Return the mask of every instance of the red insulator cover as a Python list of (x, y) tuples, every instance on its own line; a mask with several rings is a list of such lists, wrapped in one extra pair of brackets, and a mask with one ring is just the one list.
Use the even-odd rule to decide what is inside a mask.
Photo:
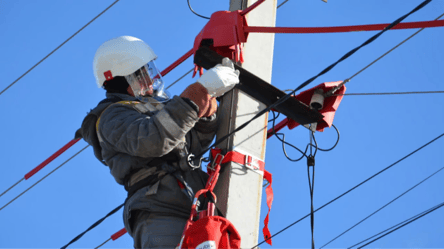
[[(337, 109), (343, 97), (342, 94), (344, 94), (347, 88), (343, 85), (340, 89), (337, 90), (333, 96), (327, 97), (325, 98), (323, 108), (319, 112), (325, 117), (318, 122), (316, 130), (321, 132), (327, 127), (331, 127)], [(295, 97), (295, 98), (309, 106), (312, 97), (315, 90), (320, 88), (325, 93), (331, 90), (339, 85), (343, 81), (337, 81), (335, 82), (326, 82), (319, 85), (308, 90), (302, 92)], [(295, 121), (288, 118), (288, 123), (287, 125), (289, 129), (293, 129), (300, 124)]]

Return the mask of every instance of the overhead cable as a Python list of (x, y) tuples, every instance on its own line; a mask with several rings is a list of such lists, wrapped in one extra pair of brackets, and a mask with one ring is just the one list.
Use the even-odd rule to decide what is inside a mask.
[[(330, 96), (338, 89), (348, 82), (353, 78), (358, 75), (362, 72), (381, 59), (391, 52), (419, 33), (426, 28), (422, 28), (420, 29), (408, 37), (401, 42), (385, 53), (373, 61), (369, 64), (353, 75), (345, 80), (335, 88), (330, 91), (326, 93), (326, 96)], [(435, 21), (439, 19), (444, 16), (444, 13), (443, 13), (435, 19)]]
[(83, 232), (70, 241), (69, 243), (61, 247), (61, 249), (65, 249), (70, 245), (78, 240), (85, 234), (92, 229), (101, 223), (108, 217), (115, 213), (123, 207), (125, 203), (123, 203), (114, 209), (105, 216), (99, 220), (97, 221)]
[(278, 9), (290, 0), (285, 0), (285, 1), (278, 5), (277, 8)]
[[(383, 30), (379, 32), (375, 35), (370, 38), (362, 44), (348, 52), (337, 61), (329, 66), (319, 73), (306, 81), (300, 85), (291, 92), (281, 98), (273, 104), (259, 112), (252, 118), (228, 134), (219, 139), (214, 143), (207, 149), (196, 155), (196, 158), (199, 158), (209, 151), (209, 149), (217, 145), (240, 130), (244, 128), (254, 120), (266, 113), (280, 104), (291, 98), (294, 93), (299, 90), (306, 86), (312, 82), (320, 76), (328, 72), (338, 64), (346, 59), (363, 47), (369, 44), (375, 40), (385, 32), (391, 28), (399, 23), (410, 15), (422, 8), (426, 5), (432, 1), (430, 0), (426, 0), (411, 11), (403, 16), (399, 18), (392, 23)], [(264, 1), (259, 1), (255, 3), (263, 2)]]
[(444, 169), (444, 167), (441, 168), (418, 183), (393, 199), (389, 202), (360, 221), (345, 231), (339, 235), (322, 246), (321, 245), (320, 249), (326, 246), (346, 233), (358, 225), (372, 216), (392, 203), (401, 197), (415, 188), (439, 172)]
[(36, 167), (26, 174), (25, 174), (24, 178), (23, 178), (9, 188), (1, 194), (0, 193), (0, 197), (2, 196), (14, 187), (24, 180), (27, 180), (51, 162), (76, 143), (81, 139), (73, 139), (57, 151)]
[(99, 248), (111, 240), (113, 240), (114, 241), (122, 236), (127, 233), (127, 230), (124, 228), (123, 228), (117, 232), (111, 236), (111, 237), (101, 244), (98, 246), (94, 248), (97, 249)]
[(117, 0), (114, 2), (99, 14), (90, 21), (75, 33), (61, 44), (46, 56), (37, 63), (13, 82), (3, 90), (0, 93), (0, 95), (10, 88), (13, 85), (17, 82), (41, 63), (42, 62), (50, 56), (56, 51), (70, 40), (85, 28), (103, 14), (119, 1), (121, 0)]
[(78, 152), (64, 162), (49, 173), (35, 183), (30, 187), (21, 193), (5, 205), (4, 206), (0, 208), (0, 211), (17, 199), (25, 193), (31, 189), (43, 180), (54, 172), (68, 162), (83, 151), (88, 147), (90, 146), (88, 145), (86, 146)]
[(188, 6), (191, 12), (195, 14), (195, 15), (205, 19), (210, 19), (210, 18), (199, 14), (195, 12), (191, 6), (190, 1), (191, 0), (187, 0)]
[(168, 89), (171, 87), (186, 76), (187, 75), (191, 73), (194, 69), (193, 67), (191, 70), (190, 70), (178, 79), (172, 83), (167, 87), (165, 88)]
[(410, 218), (403, 222), (403, 224), (386, 233), (375, 239), (357, 248), (358, 249), (360, 249), (378, 240), (395, 231), (405, 226), (430, 213), (444, 206), (444, 202), (441, 203), (419, 214), (415, 216)]
[(347, 249), (350, 249), (371, 239), (375, 237), (392, 229), (394, 229), (403, 225), (408, 222), (409, 222), (418, 217), (423, 215), (428, 212), (440, 207), (444, 202), (424, 211), (401, 222), (396, 224), (391, 227), (384, 230), (368, 238), (353, 245), (348, 247)]
[[(327, 206), (337, 200), (349, 193), (360, 186), (392, 167), (402, 161), (419, 151), (434, 142), (440, 138), (444, 136), (444, 132), (442, 134), (438, 136), (422, 146), (405, 156), (394, 163), (388, 166), (370, 177), (353, 187), (337, 197), (323, 205), (314, 211), (315, 212), (316, 212)], [(268, 239), (270, 239), (276, 236), (304, 219), (308, 217), (312, 213), (308, 214), (296, 221), (284, 228), (279, 231), (273, 235)], [(256, 248), (257, 247), (265, 242), (265, 240), (260, 243), (252, 248)]]
[[(379, 57), (375, 60), (359, 71), (353, 75), (349, 78), (348, 79), (350, 80), (362, 72), (375, 63), (388, 54), (410, 39), (425, 29), (426, 28), (421, 28), (413, 34), (407, 38), (391, 49)], [(444, 13), (438, 17), (434, 20), (437, 20), (444, 16)]]

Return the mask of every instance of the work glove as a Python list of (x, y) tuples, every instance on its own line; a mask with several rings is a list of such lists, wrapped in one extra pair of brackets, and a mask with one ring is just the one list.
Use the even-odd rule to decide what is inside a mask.
[(199, 111), (198, 112), (198, 117), (200, 118), (207, 114), (210, 104), (212, 98), (208, 93), (207, 89), (199, 83), (194, 83), (189, 86), (181, 93), (180, 97), (189, 99), (198, 106)]
[(228, 91), (232, 89), (239, 81), (239, 70), (235, 70), (233, 62), (226, 57), (222, 59), (222, 64), (218, 64), (214, 67), (206, 71), (197, 81), (201, 84), (207, 89), (209, 94), (213, 97), (219, 97), (223, 95)]

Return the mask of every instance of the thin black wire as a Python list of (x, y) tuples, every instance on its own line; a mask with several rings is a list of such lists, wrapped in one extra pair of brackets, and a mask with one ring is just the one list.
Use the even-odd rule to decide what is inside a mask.
[[(277, 119), (278, 117), (279, 119), (280, 113), (279, 111), (277, 115), (278, 116), (276, 116), (272, 119), (268, 120), (268, 123), (273, 122), (274, 123)], [(274, 125), (273, 127), (273, 132), (274, 130)], [(273, 113), (274, 115), (274, 112)]]
[(412, 190), (439, 172), (444, 169), (444, 167), (441, 168), (418, 183), (393, 199), (389, 202), (377, 210), (360, 221), (342, 233), (322, 246), (321, 245), (320, 249), (326, 246), (346, 233), (355, 227), (375, 214), (389, 205)]
[(442, 203), (437, 205), (416, 215), (411, 217), (410, 218), (403, 221), (395, 225), (380, 232), (366, 239), (351, 246), (346, 249), (351, 249), (351, 248), (371, 239), (389, 230), (399, 226), (416, 218), (426, 213), (431, 210), (436, 208), (443, 204), (444, 204), (444, 202)]
[(7, 206), (24, 194), (35, 186), (42, 181), (47, 177), (53, 173), (68, 162), (79, 154), (86, 149), (86, 148), (90, 146), (88, 145), (86, 146), (78, 152), (65, 161), (53, 170), (39, 180), (31, 186), (17, 196), (9, 202), (2, 207), (1, 206), (0, 211), (4, 209)]
[(219, 139), (208, 148), (209, 149), (204, 150), (199, 154), (194, 157), (200, 158), (212, 148), (220, 143), (237, 132), (241, 130), (251, 123), (251, 122), (287, 100), (297, 91), (308, 85), (320, 76), (328, 72), (338, 64), (352, 55), (360, 49), (365, 46), (376, 40), (379, 36), (399, 23), (413, 13), (424, 7), (426, 5), (432, 1), (430, 0), (426, 0), (411, 11), (405, 15), (399, 18), (389, 25), (386, 28), (370, 38), (362, 44), (348, 52), (337, 61), (326, 68), (316, 75), (306, 81), (296, 88), (291, 92), (281, 98), (273, 104), (259, 112), (251, 119), (240, 126), (228, 134)]
[[(314, 211), (315, 212), (316, 212), (322, 209), (328, 205), (339, 199), (350, 192), (382, 173), (395, 165), (409, 157), (420, 150), (429, 145), (443, 136), (444, 136), (444, 132), (442, 134), (438, 136), (422, 146), (390, 165), (373, 175), (355, 186), (345, 192), (332, 200), (328, 202)], [(272, 238), (276, 236), (302, 220), (309, 216), (311, 214), (308, 214), (296, 221), (291, 224), (270, 237), (267, 240)], [(265, 242), (265, 240), (260, 243), (252, 248), (255, 248)]]
[(86, 230), (77, 236), (67, 244), (61, 247), (61, 249), (65, 249), (70, 245), (78, 240), (85, 234), (92, 229), (101, 223), (108, 217), (115, 213), (124, 206), (125, 202), (114, 209), (105, 216), (99, 220), (97, 221)]
[(430, 209), (417, 217), (394, 229), (386, 233), (362, 246), (361, 246), (356, 249), (360, 249), (378, 240), (395, 231), (405, 226), (430, 213), (444, 206), (444, 202)]
[(314, 196), (314, 181), (315, 171), (315, 167), (313, 164), (312, 169), (312, 178), (310, 183), (310, 167), (311, 166), (307, 165), (307, 170), (309, 186), (311, 203), (311, 207), (310, 220), (311, 227), (312, 245), (312, 249), (316, 248), (315, 247), (314, 236), (314, 202), (313, 204)]
[(178, 82), (182, 79), (187, 75), (193, 71), (195, 69), (193, 68), (187, 72), (175, 81), (172, 83), (167, 87), (165, 88), (168, 89)]
[(107, 240), (95, 248), (93, 249), (97, 249), (101, 247), (111, 240), (111, 238), (108, 238)]
[[(400, 43), (385, 53), (372, 62), (362, 69), (353, 75), (349, 78), (347, 79), (350, 80), (368, 68), (375, 63), (388, 54), (410, 39), (425, 29), (426, 28), (421, 28), (413, 34), (411, 35)], [(443, 13), (434, 20), (437, 20), (443, 16), (444, 16), (444, 13)]]
[(17, 182), (10, 187), (1, 194), (0, 193), (0, 197), (7, 193), (9, 191), (17, 185), (24, 180), (26, 179), (24, 178), (23, 178)]
[[(276, 118), (275, 113), (276, 112), (272, 111), (273, 117), (272, 122), (272, 127), (273, 133), (278, 140), (281, 141), (282, 145), (283, 152), (286, 157), (289, 161), (295, 162), (300, 161), (303, 157), (307, 157), (306, 155), (308, 148), (309, 145), (307, 145), (305, 151), (303, 152), (297, 147), (285, 141), (285, 134), (281, 133), (276, 133), (275, 128), (275, 121), (277, 117)], [(300, 158), (296, 159), (291, 159), (288, 155), (285, 148), (285, 144), (286, 144), (299, 151), (302, 155)], [(283, 137), (282, 139), (278, 136), (280, 135)]]
[(187, 0), (188, 6), (191, 11), (191, 12), (200, 17), (206, 19), (210, 19), (210, 18), (199, 14), (195, 12), (191, 6), (190, 1), (191, 0)]
[(440, 93), (444, 93), (444, 91), (416, 91), (412, 92), (394, 92), (376, 93), (355, 93), (339, 94), (335, 94), (331, 96), (351, 96), (370, 95), (396, 95), (415, 94), (423, 94)]
[(278, 5), (277, 8), (278, 9), (279, 8), (289, 1), (290, 0), (285, 0), (285, 1)]
[[(372, 65), (387, 55), (406, 42), (410, 39), (412, 38), (425, 29), (426, 28), (422, 28), (417, 31), (389, 50), (385, 53), (374, 60), (366, 66), (356, 73), (349, 78), (345, 80), (335, 88), (326, 93), (326, 96), (330, 96), (337, 90), (352, 79), (353, 78), (359, 74), (364, 71)], [(434, 20), (436, 20), (440, 19), (443, 15), (444, 17), (444, 13), (443, 13)]]
[[(340, 133), (336, 126), (333, 123), (332, 125), (333, 127), (336, 131), (338, 136), (337, 139), (336, 143), (330, 148), (328, 149), (324, 149), (317, 147), (318, 150), (325, 152), (333, 150), (335, 148), (339, 142), (340, 138)], [(315, 142), (316, 140), (314, 136), (314, 133), (312, 133), (312, 135)]]
[(56, 51), (66, 43), (80, 32), (90, 24), (103, 14), (119, 1), (121, 0), (117, 0), (114, 2), (99, 14), (90, 21), (65, 41), (55, 49), (42, 59), (36, 64), (18, 78), (3, 90), (0, 92), (0, 96), (2, 94), (27, 74)]

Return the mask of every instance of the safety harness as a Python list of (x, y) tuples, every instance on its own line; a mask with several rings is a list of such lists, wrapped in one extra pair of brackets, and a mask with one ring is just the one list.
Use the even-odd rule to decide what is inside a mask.
[[(268, 181), (268, 185), (266, 189), (267, 198), (268, 212), (264, 222), (263, 234), (267, 242), (271, 245), (271, 235), (268, 228), (269, 215), (273, 199), (272, 180), (272, 175), (264, 169), (265, 165), (263, 161), (252, 156), (236, 151), (231, 151), (223, 155), (221, 149), (212, 149), (211, 154), (213, 161), (207, 165), (207, 169), (209, 176), (205, 188), (197, 192), (194, 198), (190, 216), (185, 226), (181, 240), (178, 246), (179, 249), (186, 248), (240, 248), (241, 239), (239, 234), (232, 223), (225, 218), (218, 216), (214, 216), (215, 205), (217, 198), (213, 191), (218, 179), (221, 165), (228, 162), (234, 162), (243, 165), (252, 170), (264, 176), (264, 179)], [(198, 211), (200, 205), (199, 198), (203, 194), (209, 201), (206, 210)]]
[[(124, 185), (125, 189), (128, 193), (127, 198), (128, 199), (141, 188), (155, 184), (161, 180), (165, 175), (170, 174), (176, 178), (184, 194), (192, 201), (194, 194), (190, 186), (185, 181), (178, 168), (188, 170), (187, 158), (188, 152), (185, 139), (184, 137), (184, 141), (168, 154), (158, 158), (154, 158), (147, 163), (146, 167), (131, 172), (124, 178)], [(124, 100), (114, 95), (113, 97), (102, 100), (97, 107), (90, 111), (83, 121), (82, 128), (76, 132), (76, 136), (82, 137), (86, 137), (84, 133), (89, 133), (94, 135), (88, 136), (92, 141), (86, 141), (93, 147), (96, 158), (105, 165), (106, 164), (102, 157), (100, 143), (102, 139), (98, 130), (101, 115), (106, 109), (115, 104), (127, 105), (141, 113), (151, 115), (160, 110), (164, 107), (164, 104), (142, 103), (138, 101), (130, 101)], [(176, 170), (169, 170), (167, 171), (161, 168), (164, 161), (176, 167)]]

